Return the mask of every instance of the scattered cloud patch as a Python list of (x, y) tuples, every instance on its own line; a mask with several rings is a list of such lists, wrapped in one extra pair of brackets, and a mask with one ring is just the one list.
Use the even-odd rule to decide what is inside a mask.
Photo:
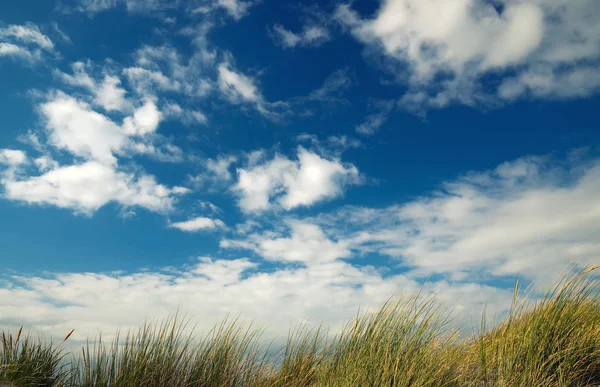
[(243, 17), (248, 13), (248, 9), (253, 5), (253, 1), (231, 0), (216, 0), (214, 6), (214, 7), (224, 9), (230, 16), (236, 20), (239, 20)]
[(600, 246), (597, 242), (600, 228), (600, 162), (596, 159), (580, 161), (567, 160), (561, 162), (548, 157), (528, 157), (505, 163), (490, 171), (469, 173), (455, 181), (447, 182), (439, 191), (404, 204), (382, 208), (350, 207), (338, 211), (336, 215), (324, 214), (310, 221), (323, 226), (328, 234), (348, 243), (348, 248), (365, 253), (376, 253), (388, 255), (414, 271), (415, 275), (426, 277), (435, 274), (443, 274), (458, 278), (473, 276), (493, 277), (520, 276), (543, 283), (552, 282), (571, 262), (582, 267), (600, 260)]
[[(408, 85), (408, 90), (399, 102), (407, 108), (416, 112), (434, 108), (440, 108), (455, 103), (477, 106), (485, 103), (510, 101), (522, 96), (533, 98), (574, 98), (587, 96), (597, 92), (599, 75), (588, 71), (591, 65), (596, 66), (600, 61), (600, 36), (596, 28), (600, 18), (600, 13), (593, 0), (573, 2), (567, 0), (504, 2), (498, 8), (494, 3), (478, 0), (440, 2), (436, 0), (417, 1), (413, 0), (384, 0), (373, 18), (364, 18), (346, 4), (338, 6), (334, 16), (352, 35), (366, 46), (368, 53), (382, 53), (388, 60), (386, 67), (400, 82)], [(484, 79), (491, 75), (504, 77), (497, 89), (490, 91)], [(581, 84), (578, 80), (585, 74), (591, 77), (591, 85), (577, 92), (570, 92), (570, 88)]]
[(309, 206), (322, 200), (334, 198), (341, 195), (345, 186), (349, 184), (356, 184), (360, 181), (358, 169), (353, 165), (346, 165), (337, 159), (326, 159), (299, 146), (297, 160), (291, 160), (278, 154), (272, 159), (251, 167), (238, 169), (238, 181), (233, 189), (241, 196), (238, 204), (243, 211), (248, 212), (263, 211), (273, 207), (273, 198), (282, 209), (289, 210), (302, 206)]
[(38, 26), (32, 23), (27, 23), (24, 25), (11, 25), (4, 27), (0, 27), (0, 57), (5, 56), (24, 60), (30, 62), (40, 62), (45, 54), (55, 54), (55, 47), (53, 41), (46, 35), (41, 32)]
[(267, 260), (278, 262), (296, 262), (305, 264), (310, 266), (332, 262), (340, 258), (347, 258), (352, 254), (348, 247), (346, 242), (334, 242), (328, 239), (327, 237), (319, 227), (313, 224), (294, 221), (290, 223), (290, 236), (285, 236), (273, 238), (269, 234), (265, 235), (255, 234), (251, 236), (246, 241), (238, 241), (222, 240), (221, 247), (227, 248), (240, 248), (251, 249), (255, 251)]
[[(107, 115), (98, 112), (88, 103), (59, 91), (53, 91), (44, 96), (38, 107), (42, 129), (38, 132), (30, 132), (23, 141), (42, 154), (29, 160), (22, 151), (3, 151), (4, 164), (10, 164), (3, 173), (1, 183), (5, 198), (36, 205), (51, 205), (84, 214), (91, 215), (100, 208), (110, 203), (116, 203), (124, 208), (139, 207), (155, 212), (167, 212), (172, 210), (178, 197), (189, 192), (187, 188), (176, 186), (171, 188), (157, 182), (155, 177), (146, 173), (133, 163), (124, 166), (122, 161), (137, 155), (145, 155), (160, 161), (179, 162), (183, 159), (182, 150), (168, 141), (156, 132), (163, 116), (152, 99), (147, 100), (137, 107), (132, 108), (131, 115), (124, 116), (122, 124)], [(91, 77), (85, 72), (83, 64), (74, 64), (74, 76), (65, 75), (66, 81), (90, 91), (92, 100), (107, 110), (111, 110), (111, 103), (116, 99), (103, 98), (102, 87), (97, 88), (101, 93), (92, 91), (96, 85)], [(71, 163), (65, 160), (65, 154), (72, 157)], [(118, 102), (124, 93), (116, 93)], [(16, 159), (22, 160), (18, 165)]]
[(236, 103), (242, 101), (259, 102), (262, 98), (255, 84), (255, 80), (243, 74), (233, 71), (228, 63), (223, 63), (218, 66), (219, 76), (219, 86), (224, 95), (232, 102)]
[(204, 230), (212, 230), (220, 228), (226, 228), (225, 224), (219, 219), (213, 219), (205, 217), (198, 217), (185, 221), (173, 223), (170, 224), (169, 227), (178, 229), (185, 232), (196, 232)]
[(154, 177), (144, 174), (134, 174), (116, 170), (112, 166), (93, 161), (66, 166), (48, 165), (47, 160), (36, 159), (38, 167), (45, 172), (37, 176), (5, 176), (0, 180), (4, 189), (4, 195), (7, 199), (39, 205), (51, 205), (61, 208), (71, 209), (78, 213), (90, 215), (112, 201), (125, 207), (140, 207), (155, 212), (166, 212), (172, 210), (177, 196), (187, 193), (187, 189), (180, 187), (169, 188), (156, 182)]
[(101, 107), (107, 111), (117, 111), (126, 112), (131, 110), (132, 106), (131, 102), (126, 97), (126, 91), (120, 86), (121, 81), (118, 77), (111, 75), (105, 75), (101, 82), (94, 80), (89, 74), (92, 66), (90, 62), (76, 62), (71, 65), (73, 74), (67, 74), (59, 71), (55, 71), (56, 75), (64, 82), (69, 85), (83, 88), (94, 96), (94, 104)]
[(284, 48), (294, 48), (298, 46), (319, 46), (331, 39), (328, 29), (326, 27), (317, 25), (305, 25), (300, 33), (295, 33), (276, 23), (269, 31), (270, 35), (276, 44), (277, 44)]
[(27, 156), (23, 151), (19, 150), (6, 149), (2, 149), (0, 152), (0, 163), (11, 167), (15, 167), (19, 165), (23, 164), (27, 162)]
[(201, 124), (203, 125), (207, 124), (208, 120), (206, 115), (200, 111), (191, 109), (184, 109), (178, 104), (170, 102), (166, 104), (163, 108), (165, 114), (170, 117), (175, 117), (181, 120), (184, 124), (189, 125)]
[(34, 23), (28, 23), (24, 25), (10, 25), (0, 29), (0, 39), (13, 39), (22, 43), (37, 46), (47, 51), (52, 51), (54, 48), (54, 44), (50, 38), (41, 32), (39, 28)]
[(235, 70), (230, 63), (225, 62), (218, 65), (218, 82), (221, 93), (228, 101), (234, 104), (243, 104), (245, 103), (253, 105), (260, 114), (268, 118), (277, 119), (281, 114), (277, 111), (287, 107), (285, 102), (270, 102), (266, 101), (258, 88), (256, 84), (256, 80)]
[(178, 0), (72, 0), (61, 3), (58, 9), (66, 13), (75, 12), (83, 12), (92, 14), (106, 11), (114, 8), (121, 7), (132, 13), (147, 13), (165, 10), (175, 8), (178, 4)]
[(190, 177), (190, 181), (197, 186), (201, 186), (208, 189), (211, 186), (222, 186), (230, 183), (233, 178), (231, 170), (232, 165), (237, 162), (238, 158), (232, 155), (227, 155), (225, 156), (219, 156), (215, 159), (209, 158), (201, 162), (203, 170), (200, 173)]

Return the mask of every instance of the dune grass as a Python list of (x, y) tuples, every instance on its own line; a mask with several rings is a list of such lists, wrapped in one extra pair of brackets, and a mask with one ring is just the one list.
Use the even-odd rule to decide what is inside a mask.
[(480, 331), (465, 339), (448, 321), (448, 314), (435, 299), (418, 295), (391, 300), (376, 312), (360, 314), (335, 336), (330, 337), (325, 329), (301, 327), (290, 333), (286, 344), (280, 351), (264, 346), (260, 330), (238, 320), (226, 319), (205, 336), (196, 338), (184, 319), (173, 318), (161, 323), (146, 323), (139, 329), (108, 343), (99, 338), (88, 343), (80, 353), (66, 353), (62, 342), (54, 344), (22, 335), (21, 329), (15, 336), (2, 331), (0, 351), (0, 386), (274, 386), (546, 386), (553, 387), (600, 386), (600, 281), (594, 267), (567, 277), (537, 303), (518, 296), (517, 286), (510, 314), (497, 326), (487, 330), (483, 319)]

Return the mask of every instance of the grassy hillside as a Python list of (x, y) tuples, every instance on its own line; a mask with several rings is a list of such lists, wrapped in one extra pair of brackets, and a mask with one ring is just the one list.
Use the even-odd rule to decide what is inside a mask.
[(186, 323), (173, 319), (160, 324), (146, 324), (135, 332), (109, 343), (96, 339), (78, 353), (67, 353), (62, 343), (48, 344), (19, 332), (2, 332), (0, 351), (0, 386), (478, 386), (600, 386), (600, 282), (594, 267), (565, 279), (539, 301), (533, 304), (517, 297), (517, 289), (510, 314), (500, 325), (488, 330), (483, 320), (481, 331), (466, 339), (448, 324), (447, 316), (434, 299), (417, 295), (388, 302), (378, 312), (360, 315), (329, 342), (326, 330), (299, 329), (291, 333), (286, 346), (278, 352), (261, 346), (260, 331), (237, 321), (225, 321), (206, 336), (198, 339), (186, 333)]

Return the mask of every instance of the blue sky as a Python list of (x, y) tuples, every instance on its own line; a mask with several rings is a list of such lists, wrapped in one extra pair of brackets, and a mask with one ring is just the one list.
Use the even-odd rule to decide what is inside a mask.
[(4, 269), (0, 282), (0, 323), (5, 326), (27, 324), (57, 335), (75, 326), (79, 337), (182, 311), (200, 318), (207, 327), (232, 310), (284, 334), (291, 325), (310, 320), (337, 326), (363, 307), (376, 306), (392, 295), (424, 288), (466, 315), (481, 313), (486, 302), (494, 313), (503, 313), (509, 304), (515, 279), (547, 285), (572, 264), (583, 266), (600, 261), (600, 176), (598, 110), (600, 83), (600, 12), (592, 0), (496, 0), (415, 0), (282, 2), (241, 0), (73, 0), (53, 2), (26, 1), (0, 4), (0, 214), (0, 262)]

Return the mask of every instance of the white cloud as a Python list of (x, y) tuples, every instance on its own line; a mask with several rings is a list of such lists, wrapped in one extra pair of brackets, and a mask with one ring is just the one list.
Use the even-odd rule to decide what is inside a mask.
[(219, 219), (213, 219), (205, 217), (197, 217), (186, 221), (171, 223), (168, 227), (176, 228), (182, 231), (189, 232), (195, 232), (203, 230), (210, 230), (220, 228), (226, 228), (225, 224)]
[(347, 242), (350, 249), (388, 255), (400, 261), (403, 266), (411, 267), (416, 275), (446, 274), (458, 278), (465, 276), (486, 277), (521, 276), (544, 283), (553, 281), (572, 262), (582, 267), (600, 260), (600, 183), (600, 164), (598, 160), (587, 161), (569, 160), (560, 163), (550, 158), (530, 157), (503, 164), (491, 171), (470, 173), (456, 180), (443, 185), (443, 189), (430, 195), (401, 205), (384, 208), (370, 208), (350, 207), (340, 211), (334, 216), (324, 215), (313, 221), (323, 226), (330, 235), (336, 235), (338, 240)]
[(247, 14), (248, 10), (253, 4), (251, 1), (231, 0), (215, 0), (215, 7), (224, 9), (230, 16), (236, 20), (239, 20)]
[(153, 101), (147, 100), (142, 106), (135, 110), (133, 116), (125, 118), (123, 125), (123, 129), (127, 134), (140, 136), (155, 132), (161, 120), (162, 116), (161, 112), (158, 109)]
[(23, 151), (19, 150), (5, 149), (0, 149), (0, 164), (7, 165), (11, 167), (15, 167), (27, 162), (27, 156)]
[(376, 112), (368, 115), (365, 119), (361, 124), (357, 125), (355, 129), (357, 133), (364, 135), (371, 135), (377, 132), (381, 126), (385, 123), (390, 113), (396, 104), (395, 101), (379, 101), (374, 103)]
[(114, 76), (110, 76), (106, 75), (101, 85), (99, 85), (96, 95), (97, 101), (99, 105), (103, 106), (105, 110), (109, 111), (114, 110), (123, 111), (128, 109), (129, 104), (125, 97), (126, 91), (119, 86), (121, 82), (119, 78)]
[(4, 56), (16, 58), (20, 58), (27, 61), (32, 62), (36, 61), (40, 59), (40, 57), (37, 53), (33, 53), (26, 49), (22, 47), (9, 43), (0, 42), (0, 56)]
[(76, 156), (86, 159), (116, 165), (118, 156), (129, 156), (135, 154), (147, 155), (163, 161), (179, 162), (184, 158), (182, 150), (157, 134), (156, 131), (163, 115), (158, 109), (153, 101), (147, 99), (144, 104), (133, 111), (132, 116), (125, 117), (121, 126), (108, 117), (95, 111), (86, 103), (60, 92), (52, 96), (48, 102), (43, 103), (40, 107), (48, 137), (48, 143), (58, 149), (63, 149)]
[(116, 164), (114, 153), (124, 148), (127, 142), (127, 135), (121, 128), (107, 117), (94, 111), (85, 103), (64, 94), (59, 93), (51, 100), (41, 105), (40, 109), (45, 119), (46, 128), (49, 133), (49, 141), (51, 145), (60, 149), (64, 149), (75, 155), (88, 159), (92, 159), (109, 164)]
[(37, 46), (47, 51), (52, 51), (54, 48), (54, 44), (50, 38), (42, 33), (37, 26), (31, 23), (27, 23), (25, 26), (17, 25), (10, 25), (4, 28), (0, 28), (0, 39), (14, 39), (25, 44), (29, 44)]
[(58, 36), (61, 40), (67, 43), (71, 44), (72, 42), (71, 38), (68, 35), (60, 26), (58, 23), (54, 22), (52, 25), (54, 35)]
[(311, 134), (304, 133), (296, 136), (296, 140), (300, 143), (308, 143), (313, 151), (321, 155), (327, 156), (328, 155), (332, 155), (339, 157), (345, 152), (350, 149), (355, 149), (359, 148), (363, 145), (361, 141), (355, 138), (344, 135), (337, 136), (333, 135), (329, 136), (325, 139), (319, 139), (319, 137)]
[(179, 163), (185, 160), (185, 156), (183, 150), (177, 146), (169, 142), (168, 138), (154, 134), (150, 136), (150, 141), (133, 141), (129, 143), (127, 147), (123, 152), (125, 156), (130, 156), (129, 153), (133, 154), (144, 155), (162, 162)]
[(288, 105), (284, 102), (267, 102), (256, 85), (257, 80), (234, 70), (229, 62), (224, 62), (218, 65), (218, 81), (219, 89), (224, 97), (231, 103), (236, 104), (248, 103), (254, 105), (257, 111), (262, 115), (268, 118), (277, 119), (281, 114), (277, 110), (285, 110)]
[(180, 187), (169, 188), (156, 182), (155, 177), (143, 174), (137, 175), (116, 170), (112, 166), (92, 161), (66, 166), (50, 165), (51, 169), (39, 176), (18, 177), (10, 176), (1, 180), (4, 190), (4, 195), (7, 199), (21, 201), (31, 204), (48, 205), (71, 209), (84, 214), (91, 214), (111, 201), (126, 207), (138, 206), (156, 212), (164, 212), (172, 209), (177, 195), (187, 192)]
[(321, 87), (312, 91), (309, 95), (309, 99), (320, 101), (340, 101), (339, 93), (352, 85), (352, 80), (346, 68), (343, 68), (335, 71), (327, 77)]
[(126, 112), (131, 110), (132, 106), (131, 102), (125, 97), (126, 91), (120, 86), (121, 82), (119, 78), (113, 75), (105, 75), (102, 82), (98, 82), (91, 77), (88, 72), (91, 70), (91, 63), (76, 62), (71, 65), (73, 73), (73, 75), (68, 74), (58, 71), (56, 73), (62, 81), (70, 85), (84, 88), (94, 96), (94, 103), (107, 111), (117, 111)]
[(146, 94), (153, 92), (154, 90), (167, 91), (172, 91), (176, 92), (182, 89), (181, 83), (177, 80), (172, 79), (163, 74), (161, 71), (155, 70), (151, 70), (140, 67), (130, 67), (123, 70), (124, 73), (128, 80), (139, 93)]
[[(314, 227), (305, 225), (296, 227), (289, 238), (274, 236), (270, 238), (263, 236), (261, 249), (273, 259), (304, 262), (306, 266), (294, 268), (275, 268), (266, 272), (260, 271), (257, 263), (246, 258), (227, 260), (203, 257), (189, 267), (172, 268), (168, 271), (141, 271), (128, 274), (72, 273), (49, 274), (45, 276), (14, 277), (9, 280), (9, 285), (0, 289), (0, 302), (9, 313), (4, 313), (0, 319), (2, 326), (34, 326), (43, 332), (61, 336), (72, 328), (76, 328), (71, 344), (75, 346), (101, 330), (105, 339), (110, 339), (119, 325), (124, 330), (148, 318), (155, 320), (178, 312), (192, 318), (199, 331), (205, 333), (228, 313), (242, 316), (267, 329), (265, 341), (270, 340), (275, 334), (285, 338), (291, 326), (308, 322), (314, 324), (321, 322), (335, 332), (356, 315), (358, 309), (376, 308), (393, 295), (410, 293), (419, 289), (423, 284), (401, 274), (385, 276), (373, 267), (359, 268), (338, 259), (347, 255), (347, 251), (336, 243), (328, 240)], [(448, 302), (468, 320), (470, 311), (478, 318), (487, 302), (487, 310), (501, 314), (509, 308), (512, 291), (473, 283), (452, 283), (440, 281), (425, 285), (424, 293), (434, 292)]]
[(33, 160), (35, 164), (40, 172), (46, 172), (53, 169), (57, 169), (59, 166), (58, 162), (57, 162), (47, 155), (45, 155), (37, 158)]
[(0, 182), (7, 180), (14, 179), (16, 174), (22, 166), (26, 165), (29, 161), (27, 157), (26, 153), (20, 150), (6, 149), (0, 149), (0, 167), (5, 166), (4, 170), (0, 169)]
[(189, 30), (187, 29), (181, 32), (194, 38), (196, 49), (191, 57), (185, 58), (174, 48), (170, 46), (144, 46), (135, 52), (136, 65), (125, 69), (124, 73), (137, 92), (142, 95), (155, 94), (156, 90), (167, 92), (177, 92), (190, 97), (204, 97), (211, 91), (214, 85), (212, 80), (205, 75), (209, 66), (212, 72), (216, 53), (211, 50), (207, 35), (210, 29), (205, 23), (201, 27)]
[(215, 160), (211, 159), (207, 159), (205, 166), (208, 171), (212, 174), (218, 179), (225, 181), (231, 181), (232, 177), (230, 169), (231, 165), (237, 161), (237, 158), (234, 156), (220, 156)]
[(280, 203), (284, 209), (292, 209), (299, 206), (308, 206), (316, 202), (341, 195), (345, 182), (351, 182), (358, 177), (358, 170), (353, 166), (344, 166), (338, 160), (331, 161), (309, 152), (303, 149), (299, 149), (298, 155), (299, 163), (299, 167), (293, 169), (284, 174), (282, 183), (285, 188), (286, 194), (280, 198)]
[(327, 28), (319, 25), (305, 25), (300, 33), (295, 33), (286, 29), (281, 25), (274, 25), (270, 33), (275, 42), (285, 48), (294, 48), (297, 46), (319, 46), (331, 39)]
[(242, 101), (258, 102), (263, 99), (254, 83), (254, 80), (242, 74), (236, 72), (232, 70), (230, 65), (226, 63), (221, 63), (218, 68), (219, 74), (219, 85), (222, 92), (227, 96), (229, 100), (235, 103)]
[(263, 164), (247, 169), (238, 169), (238, 181), (234, 189), (239, 192), (241, 196), (238, 204), (244, 211), (249, 212), (265, 210), (271, 206), (270, 197), (282, 190), (281, 183), (282, 177), (286, 170), (294, 169), (294, 163), (286, 158), (278, 155), (271, 160)]
[(93, 13), (101, 12), (118, 7), (124, 7), (128, 11), (134, 13), (145, 13), (154, 12), (177, 7), (178, 1), (176, 0), (76, 0), (74, 6), (70, 7), (63, 5), (58, 8), (66, 12), (75, 11)]
[(208, 158), (201, 162), (202, 170), (200, 173), (189, 177), (190, 181), (196, 186), (200, 187), (201, 186), (206, 189), (210, 189), (216, 187), (222, 187), (227, 184), (229, 184), (233, 177), (231, 171), (231, 166), (239, 160), (234, 155), (219, 155), (216, 159)]
[(197, 110), (187, 109), (182, 108), (179, 104), (170, 102), (163, 106), (164, 115), (179, 118), (183, 123), (187, 125), (198, 124), (205, 124), (209, 121), (205, 114)]
[(596, 66), (582, 66), (566, 70), (554, 69), (551, 67), (537, 67), (521, 73), (518, 76), (505, 79), (499, 87), (498, 92), (499, 97), (508, 100), (514, 100), (521, 97), (557, 99), (582, 98), (597, 93), (600, 89), (600, 72)]
[[(87, 103), (60, 92), (52, 92), (45, 96), (46, 100), (39, 107), (43, 129), (41, 138), (37, 133), (30, 132), (23, 141), (31, 145), (42, 154), (30, 161), (22, 151), (7, 151), (3, 152), (4, 164), (10, 164), (2, 176), (1, 184), (7, 199), (40, 205), (52, 205), (90, 215), (100, 208), (112, 202), (124, 207), (141, 207), (156, 212), (166, 212), (172, 210), (178, 196), (189, 192), (188, 188), (176, 187), (170, 188), (158, 183), (154, 177), (143, 172), (140, 166), (130, 163), (124, 169), (121, 163), (124, 157), (130, 158), (136, 155), (145, 155), (164, 162), (179, 162), (183, 160), (183, 151), (156, 132), (163, 115), (150, 99), (133, 111), (133, 115), (123, 118), (123, 124), (117, 123), (107, 116), (97, 112)], [(65, 151), (73, 160), (58, 162), (52, 158), (56, 151)], [(90, 79), (84, 74), (76, 81), (84, 86)], [(25, 164), (36, 167), (27, 169)]]
[[(533, 0), (488, 2), (481, 0), (384, 0), (373, 18), (364, 19), (347, 5), (340, 5), (335, 12), (336, 19), (351, 31), (353, 35), (367, 46), (370, 53), (383, 52), (390, 62), (385, 66), (402, 82), (410, 87), (401, 102), (413, 110), (444, 107), (452, 103), (477, 105), (496, 98), (495, 92), (482, 85), (486, 75), (504, 76), (518, 73), (510, 81), (512, 85), (500, 87), (500, 96), (506, 99), (515, 98), (529, 90), (529, 96), (539, 98), (562, 96), (573, 98), (590, 95), (598, 90), (595, 74), (593, 87), (587, 87), (577, 93), (569, 92), (569, 88), (577, 84), (575, 79), (565, 80), (571, 74), (583, 74), (600, 61), (600, 32), (597, 27), (600, 20), (600, 13), (593, 0), (578, 1), (554, 0), (539, 2)], [(531, 72), (537, 73), (540, 66), (550, 73), (563, 73), (568, 75), (546, 76), (543, 81), (552, 92), (536, 92), (531, 83)]]
[[(208, 14), (217, 10), (224, 10), (231, 17), (237, 21), (243, 17), (248, 13), (248, 9), (256, 3), (255, 1), (229, 0), (206, 0), (200, 1), (182, 2), (178, 0), (75, 0), (76, 5), (72, 7), (65, 6), (59, 7), (66, 12), (77, 11), (81, 12), (96, 13), (119, 7), (124, 7), (128, 12), (135, 13), (154, 13), (178, 8), (184, 12), (189, 12), (192, 6), (191, 12), (195, 14)], [(199, 5), (194, 7), (197, 3), (202, 5)]]
[(0, 28), (0, 57), (4, 56), (22, 59), (29, 62), (35, 62), (40, 61), (45, 53), (54, 53), (54, 44), (51, 39), (40, 31), (39, 27), (32, 23), (27, 23), (24, 25), (10, 25), (6, 27)]
[(317, 202), (339, 196), (343, 193), (344, 185), (358, 183), (359, 173), (355, 166), (342, 164), (338, 159), (328, 160), (299, 146), (297, 162), (278, 155), (271, 160), (245, 169), (238, 169), (238, 181), (234, 188), (240, 195), (239, 205), (244, 211), (249, 212), (266, 210), (274, 204), (270, 200), (274, 198), (283, 209), (289, 210), (301, 206), (309, 206)]

